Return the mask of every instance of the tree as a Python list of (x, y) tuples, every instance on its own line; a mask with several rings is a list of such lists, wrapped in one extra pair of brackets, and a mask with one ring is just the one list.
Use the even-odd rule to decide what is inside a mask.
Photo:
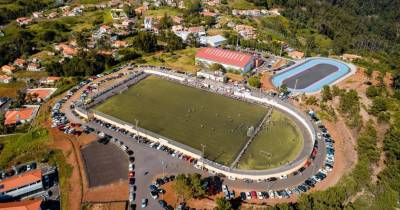
[(140, 31), (137, 36), (136, 35), (133, 41), (133, 45), (134, 47), (147, 53), (156, 51), (158, 46), (156, 36), (152, 33), (144, 31)]
[(203, 189), (201, 175), (197, 173), (193, 173), (195, 174), (191, 174), (190, 179), (190, 183), (192, 191), (192, 194), (194, 198), (203, 198), (205, 195), (205, 190)]
[(185, 48), (185, 44), (183, 42), (182, 38), (178, 37), (177, 35), (170, 31), (166, 31), (168, 32), (162, 32), (160, 36), (159, 37), (160, 40), (166, 42), (166, 46), (164, 46), (165, 51), (170, 52), (177, 50), (179, 50)]
[(173, 26), (173, 22), (172, 18), (165, 13), (163, 17), (160, 19), (159, 24), (159, 29), (162, 30), (169, 29)]
[(223, 65), (216, 63), (215, 63), (211, 65), (210, 68), (211, 70), (215, 71), (219, 71), (226, 72), (226, 70)]
[(372, 106), (370, 107), (369, 112), (370, 113), (376, 116), (380, 113), (383, 112), (387, 111), (388, 105), (387, 99), (382, 97), (375, 97), (372, 102)]
[(219, 197), (221, 198), (217, 198), (216, 201), (217, 207), (214, 208), (214, 210), (233, 210), (231, 203), (223, 197)]
[(282, 84), (279, 88), (279, 92), (283, 93), (283, 94), (287, 95), (289, 92), (288, 88), (286, 84)]
[(323, 85), (322, 94), (322, 101), (327, 102), (325, 101), (332, 100), (333, 96), (332, 98), (332, 94), (331, 91), (330, 86), (326, 85), (324, 87)]
[(201, 5), (200, 0), (186, 0), (185, 2), (185, 6), (189, 13), (192, 13), (199, 12), (201, 8)]
[(253, 76), (249, 78), (248, 81), (249, 85), (253, 87), (259, 88), (261, 87), (261, 83), (259, 77), (257, 76)]
[(174, 189), (178, 196), (179, 196), (185, 201), (191, 198), (192, 198), (192, 192), (187, 178), (186, 175), (182, 174), (178, 174), (180, 175), (177, 175), (176, 180), (174, 187)]
[(200, 47), (200, 39), (197, 34), (190, 33), (187, 38), (186, 41), (187, 45), (191, 46), (192, 47)]

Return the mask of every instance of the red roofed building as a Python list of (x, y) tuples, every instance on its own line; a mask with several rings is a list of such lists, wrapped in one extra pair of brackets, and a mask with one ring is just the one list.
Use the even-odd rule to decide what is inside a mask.
[(5, 120), (4, 124), (7, 125), (11, 125), (19, 123), (25, 123), (31, 121), (35, 114), (36, 114), (37, 108), (33, 107), (29, 107), (27, 108), (23, 108), (12, 110), (10, 110), (6, 111), (5, 116)]
[(23, 197), (40, 191), (43, 190), (42, 179), (42, 173), (40, 169), (37, 169), (13, 176), (14, 177), (7, 178), (1, 181), (0, 184), (0, 198), (12, 198)]
[(36, 199), (34, 200), (30, 200), (18, 201), (14, 202), (0, 203), (0, 210), (5, 210), (3, 209), (10, 210), (40, 210), (41, 208), (42, 200), (40, 199)]
[(254, 67), (255, 57), (249, 54), (244, 53), (236, 51), (229, 50), (217, 48), (202, 48), (197, 52), (195, 60), (196, 60), (196, 64), (204, 65), (208, 66), (216, 63), (221, 64), (224, 68), (229, 69), (239, 70), (243, 72), (246, 72), (250, 70)]

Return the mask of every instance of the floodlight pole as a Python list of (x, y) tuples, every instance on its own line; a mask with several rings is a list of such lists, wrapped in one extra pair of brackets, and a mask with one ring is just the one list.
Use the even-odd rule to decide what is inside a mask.
[(205, 149), (206, 145), (205, 144), (201, 144), (202, 150), (202, 155), (203, 161), (202, 162), (203, 164), (202, 169), (203, 172), (204, 168), (205, 163), (204, 165), (205, 153)]
[(136, 132), (137, 136), (139, 136), (138, 128), (138, 124), (139, 122), (136, 118), (135, 120)]
[(297, 87), (298, 79), (296, 79), (295, 82), (294, 90), (297, 90)]

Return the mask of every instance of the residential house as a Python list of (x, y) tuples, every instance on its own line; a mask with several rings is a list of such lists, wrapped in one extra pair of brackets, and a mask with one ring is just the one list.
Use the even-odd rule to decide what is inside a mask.
[(344, 60), (349, 61), (351, 62), (355, 60), (360, 59), (363, 57), (358, 55), (352, 54), (344, 54), (340, 57)]
[(11, 65), (3, 65), (5, 66), (1, 66), (3, 67), (1, 68), (4, 73), (8, 74), (12, 74), (17, 70), (16, 67), (15, 67)]
[(27, 70), (30, 71), (40, 71), (41, 69), (40, 67), (42, 66), (38, 63), (29, 63), (27, 67)]
[(127, 42), (119, 40), (115, 40), (117, 41), (112, 42), (112, 47), (115, 48), (123, 48), (127, 47), (128, 43), (127, 45)]
[(218, 17), (218, 14), (213, 12), (205, 11), (201, 12), (201, 13), (203, 16), (214, 17), (214, 18)]
[(41, 12), (33, 12), (32, 15), (34, 18), (42, 18), (43, 17), (43, 13)]
[(148, 16), (144, 18), (144, 28), (147, 30), (152, 30), (153, 28), (153, 17), (149, 16)]
[(199, 26), (195, 27), (190, 27), (186, 30), (190, 33), (193, 34), (195, 34), (200, 37), (200, 36), (204, 36), (206, 35), (205, 28), (202, 26)]
[(254, 39), (256, 38), (255, 29), (255, 28), (251, 26), (245, 25), (239, 24), (241, 25), (236, 25), (234, 28), (234, 30), (238, 33), (243, 37), (246, 39)]
[(62, 43), (58, 45), (56, 45), (55, 49), (62, 52), (64, 57), (68, 57), (70, 58), (77, 55), (78, 51), (76, 48), (66, 44)]
[(0, 75), (0, 83), (8, 84), (9, 83), (12, 81), (12, 77), (5, 75)]
[(24, 69), (27, 63), (25, 59), (18, 58), (18, 60), (17, 58), (14, 62), (14, 66), (15, 64), (18, 68), (23, 69)]
[(27, 89), (26, 94), (30, 96), (33, 102), (41, 102), (46, 100), (50, 98), (50, 97), (56, 90), (56, 88), (36, 88), (34, 89)]
[(293, 50), (293, 51), (288, 52), (288, 56), (294, 59), (303, 59), (305, 55), (305, 53), (300, 51)]
[(49, 19), (53, 19), (58, 17), (58, 13), (56, 12), (52, 12), (46, 17)]
[(57, 77), (51, 76), (50, 77), (46, 77), (41, 79), (40, 82), (42, 84), (49, 85), (53, 85), (58, 81), (62, 78), (61, 77)]
[(17, 17), (16, 22), (21, 26), (28, 25), (32, 23), (34, 21), (30, 18), (22, 17), (18, 18)]

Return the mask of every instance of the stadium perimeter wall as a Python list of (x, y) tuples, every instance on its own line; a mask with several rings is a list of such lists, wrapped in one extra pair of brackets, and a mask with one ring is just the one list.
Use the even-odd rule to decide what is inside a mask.
[[(158, 134), (136, 126), (116, 118), (94, 110), (87, 110), (81, 107), (74, 107), (77, 114), (86, 119), (96, 118), (103, 121), (141, 136), (153, 141), (169, 147), (186, 155), (188, 155), (199, 160), (197, 165), (219, 174), (223, 174), (228, 177), (235, 179), (250, 179), (254, 180), (261, 179), (267, 179), (273, 177), (278, 177), (282, 175), (287, 175), (301, 168), (307, 161), (309, 155), (307, 155), (295, 161), (277, 168), (265, 170), (242, 170), (231, 168), (209, 160), (202, 157), (202, 152), (193, 148), (162, 136)], [(294, 117), (304, 125), (310, 135), (312, 144), (316, 139), (316, 134), (313, 126), (305, 118), (295, 111), (271, 99), (258, 97), (251, 95), (250, 93), (234, 92), (234, 95), (241, 98), (254, 101), (259, 103), (268, 104), (276, 107), (285, 111)], [(156, 71), (158, 76), (166, 76), (165, 73), (153, 70), (150, 70), (145, 72), (151, 74)], [(179, 76), (168, 75), (169, 78), (174, 79)], [(310, 150), (308, 154), (311, 154)]]

